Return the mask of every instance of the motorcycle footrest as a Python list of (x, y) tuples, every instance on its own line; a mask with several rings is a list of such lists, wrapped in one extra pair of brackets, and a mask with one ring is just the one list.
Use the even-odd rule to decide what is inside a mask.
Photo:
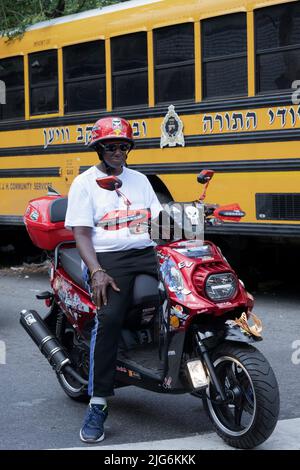
[(36, 295), (36, 298), (40, 300), (44, 300), (53, 298), (53, 294), (52, 293), (48, 291), (43, 291), (45, 292), (42, 292)]

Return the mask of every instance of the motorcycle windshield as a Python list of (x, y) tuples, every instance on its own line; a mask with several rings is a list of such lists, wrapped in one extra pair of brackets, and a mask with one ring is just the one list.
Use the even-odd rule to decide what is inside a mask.
[(212, 257), (213, 253), (211, 247), (208, 245), (204, 245), (200, 246), (187, 248), (176, 248), (175, 250), (181, 254), (190, 258), (199, 258), (208, 257), (206, 256)]

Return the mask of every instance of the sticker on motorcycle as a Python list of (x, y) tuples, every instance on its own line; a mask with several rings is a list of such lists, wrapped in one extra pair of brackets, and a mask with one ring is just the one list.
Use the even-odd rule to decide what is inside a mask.
[(162, 276), (170, 292), (174, 292), (179, 300), (183, 301), (185, 297), (183, 292), (184, 288), (183, 281), (180, 271), (177, 269), (177, 265), (175, 263), (171, 258), (167, 258), (161, 265), (160, 269), (161, 269)]
[(79, 296), (70, 284), (63, 279), (59, 277), (57, 277), (54, 282), (54, 290), (56, 290), (60, 299), (68, 310), (69, 310), (72, 315), (77, 321), (77, 311), (89, 312), (89, 306), (82, 302)]
[(172, 377), (165, 377), (163, 383), (163, 388), (168, 389), (172, 388), (171, 387), (172, 381)]
[(138, 373), (134, 371), (130, 370), (128, 370), (128, 374), (130, 378), (131, 377), (136, 378), (140, 380), (141, 379), (141, 375)]
[(31, 326), (32, 324), (37, 322), (33, 315), (31, 314), (29, 314), (24, 317), (24, 318), (28, 326)]
[(184, 325), (185, 321), (188, 317), (188, 315), (184, 313), (183, 307), (180, 305), (176, 305), (171, 307), (170, 314), (170, 328), (172, 329), (176, 329)]
[(34, 210), (30, 213), (29, 218), (33, 221), (37, 221), (39, 217), (39, 212), (36, 210)]

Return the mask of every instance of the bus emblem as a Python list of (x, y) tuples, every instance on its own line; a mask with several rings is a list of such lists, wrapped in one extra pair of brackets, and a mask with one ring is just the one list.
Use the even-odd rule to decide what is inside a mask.
[(168, 111), (161, 125), (161, 134), (160, 147), (162, 148), (167, 146), (171, 147), (175, 147), (177, 144), (183, 146), (185, 145), (183, 133), (183, 124), (177, 113), (176, 114), (174, 105), (170, 105), (168, 108)]

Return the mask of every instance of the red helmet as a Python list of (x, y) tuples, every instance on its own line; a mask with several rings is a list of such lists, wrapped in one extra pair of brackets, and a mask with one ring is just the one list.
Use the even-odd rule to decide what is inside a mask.
[(94, 125), (92, 131), (91, 139), (89, 143), (89, 147), (95, 148), (98, 143), (104, 143), (108, 140), (116, 139), (120, 140), (124, 140), (130, 143), (133, 148), (134, 143), (133, 138), (133, 132), (130, 123), (126, 120), (122, 118), (118, 117), (106, 117), (98, 120)]

